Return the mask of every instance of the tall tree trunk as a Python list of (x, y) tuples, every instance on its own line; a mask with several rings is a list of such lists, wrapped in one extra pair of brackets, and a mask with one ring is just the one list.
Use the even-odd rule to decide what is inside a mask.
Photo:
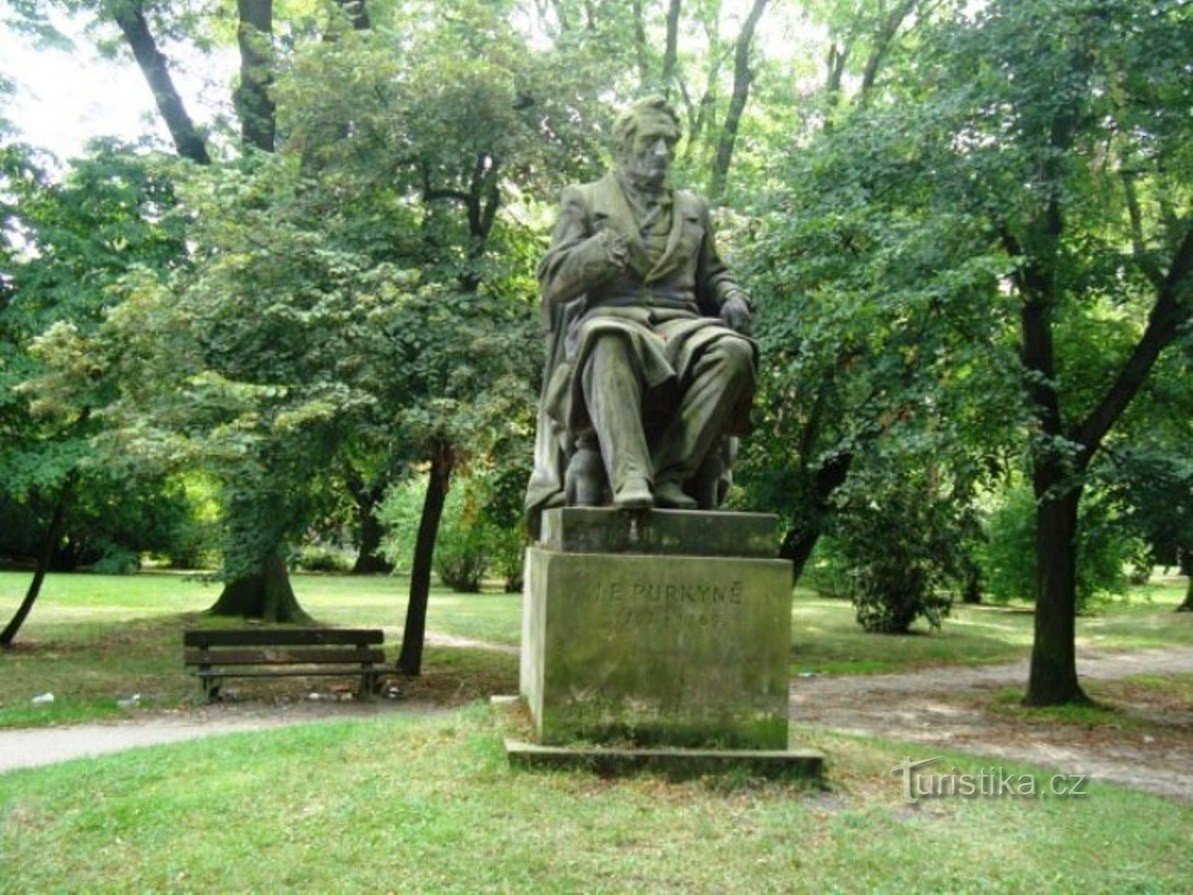
[(1180, 553), (1180, 567), (1182, 574), (1186, 576), (1187, 583), (1185, 596), (1183, 601), (1177, 609), (1178, 612), (1193, 612), (1193, 550), (1187, 549), (1182, 549)]
[(665, 48), (660, 79), (660, 88), (665, 98), (670, 98), (673, 84), (677, 81), (678, 61), (678, 36), (679, 24), (682, 8), (682, 0), (669, 0), (668, 9), (665, 20)]
[(59, 493), (38, 561), (33, 578), (22, 602), (14, 615), (0, 635), (0, 647), (11, 648), (12, 644), (38, 597), (63, 530), (67, 508), (73, 496), (75, 477), (73, 472), (64, 483)]
[(166, 124), (179, 154), (200, 164), (208, 164), (210, 160), (203, 140), (186, 110), (180, 95), (173, 83), (165, 57), (158, 49), (156, 42), (149, 29), (141, 0), (128, 0), (114, 6), (113, 16), (149, 85), (159, 112)]
[(1038, 503), (1036, 522), (1037, 597), (1034, 624), (1034, 637), (1027, 693), (1024, 699), (1026, 705), (1045, 706), (1090, 701), (1078, 682), (1075, 661), (1076, 582), (1078, 513), (1081, 489), (1072, 486), (1058, 495), (1048, 493), (1060, 485), (1058, 476), (1051, 470), (1037, 475), (1035, 487)]
[(753, 38), (758, 23), (766, 7), (768, 0), (754, 0), (751, 10), (744, 23), (736, 41), (734, 61), (734, 87), (714, 159), (709, 191), (711, 200), (717, 201), (723, 194), (731, 163), (740, 122), (748, 99), (753, 77), (750, 61)]
[(240, 57), (240, 82), (234, 93), (234, 102), (241, 124), (242, 139), (245, 144), (266, 152), (272, 152), (275, 146), (276, 124), (276, 107), (270, 92), (273, 81), (273, 47), (272, 42), (273, 0), (236, 0), (239, 17), (237, 35)]
[(853, 457), (852, 453), (841, 453), (823, 462), (817, 470), (811, 488), (806, 490), (814, 495), (810, 507), (805, 508), (789, 529), (779, 550), (779, 558), (792, 562), (792, 585), (797, 584), (821, 534), (823, 519), (830, 512), (829, 499), (834, 491), (846, 481)]
[(406, 675), (415, 676), (420, 675), (424, 643), (434, 547), (454, 465), (454, 458), (450, 445), (439, 443), (434, 446), (429, 477), (413, 556), (409, 597), (402, 644), (397, 664), (399, 670)]
[(384, 530), (374, 512), (383, 497), (389, 483), (389, 476), (384, 474), (368, 485), (352, 471), (348, 473), (348, 488), (355, 502), (359, 535), (358, 554), (351, 574), (387, 574), (393, 571), (393, 565), (379, 554)]
[(313, 619), (300, 607), (291, 585), (288, 572), (280, 549), (271, 552), (262, 562), (259, 570), (228, 582), (216, 602), (208, 612), (213, 615), (258, 619), (271, 622), (292, 623), (310, 623)]
[(650, 71), (644, 15), (644, 5), (643, 0), (633, 0), (632, 7), (634, 46), (636, 62), (640, 87), (646, 90), (650, 81)]
[(345, 12), (354, 30), (361, 31), (371, 29), (371, 22), (367, 8), (366, 0), (336, 0), (337, 5)]
[(859, 92), (864, 100), (873, 87), (882, 63), (894, 42), (899, 29), (905, 20), (919, 4), (920, 0), (905, 0), (896, 4), (882, 24), (874, 38), (874, 46), (865, 64)]

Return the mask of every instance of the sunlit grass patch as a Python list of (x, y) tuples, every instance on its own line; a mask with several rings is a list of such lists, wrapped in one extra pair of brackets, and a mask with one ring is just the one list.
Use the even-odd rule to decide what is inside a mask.
[[(1083, 799), (933, 799), (908, 804), (893, 768), (906, 759), (935, 756), (923, 749), (808, 730), (796, 730), (796, 738), (830, 756), (825, 787), (713, 777), (674, 783), (653, 775), (605, 780), (581, 772), (518, 773), (507, 767), (501, 747), (502, 728), (484, 706), (474, 706), (447, 716), (392, 716), (226, 736), (0, 775), (0, 863), (7, 869), (2, 891), (541, 892), (1010, 892), (1058, 890), (1098, 893), (1177, 891), (1191, 869), (1185, 838), (1190, 809), (1150, 796), (1095, 784)], [(946, 754), (940, 767), (955, 773), (977, 773), (988, 761)], [(1014, 764), (1006, 770), (1045, 778), (1049, 772)]]

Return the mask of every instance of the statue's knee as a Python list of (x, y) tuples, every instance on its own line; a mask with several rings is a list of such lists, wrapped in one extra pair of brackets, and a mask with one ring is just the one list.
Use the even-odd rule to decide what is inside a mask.
[(727, 336), (718, 340), (713, 349), (718, 365), (722, 370), (724, 375), (732, 376), (736, 378), (752, 378), (754, 370), (754, 352), (751, 343), (743, 338), (735, 336)]

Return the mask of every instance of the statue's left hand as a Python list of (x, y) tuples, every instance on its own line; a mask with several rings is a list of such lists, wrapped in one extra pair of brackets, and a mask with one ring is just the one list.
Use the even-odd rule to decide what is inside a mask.
[(721, 306), (720, 317), (729, 328), (745, 336), (752, 335), (752, 315), (748, 304), (742, 296), (734, 294), (725, 299)]

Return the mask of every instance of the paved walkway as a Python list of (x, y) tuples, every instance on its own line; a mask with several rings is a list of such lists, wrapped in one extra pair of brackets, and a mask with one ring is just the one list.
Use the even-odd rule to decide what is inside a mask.
[(441, 711), (438, 707), (398, 702), (379, 701), (371, 704), (314, 702), (289, 704), (273, 708), (230, 706), (203, 707), (191, 713), (140, 718), (115, 722), (40, 728), (0, 729), (0, 773), (14, 769), (41, 766), (74, 759), (92, 757), (137, 747), (151, 746), (237, 732), (262, 730), (301, 724), (331, 722), (398, 712), (423, 714)]

